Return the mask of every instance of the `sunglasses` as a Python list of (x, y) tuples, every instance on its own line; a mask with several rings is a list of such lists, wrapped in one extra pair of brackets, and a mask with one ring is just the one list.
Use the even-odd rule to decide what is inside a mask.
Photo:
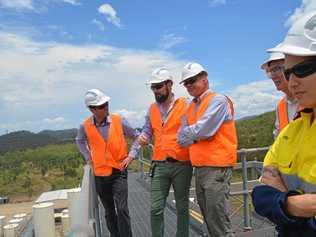
[(151, 85), (151, 90), (158, 90), (162, 88), (165, 84), (166, 83), (161, 83), (163, 84), (155, 84)]
[(98, 106), (89, 106), (90, 109), (101, 110), (105, 108), (106, 107), (108, 107), (108, 102), (107, 102), (103, 104)]
[(282, 75), (282, 74), (284, 71), (284, 65), (277, 65), (273, 67), (270, 67), (267, 71), (267, 73), (266, 71), (268, 77), (271, 78)]
[(198, 79), (198, 77), (193, 77), (193, 78), (185, 80), (183, 83), (184, 86), (186, 86), (194, 84)]
[(292, 73), (297, 77), (299, 78), (303, 78), (308, 76), (316, 72), (316, 60), (306, 60), (308, 61), (304, 61), (295, 65), (291, 68), (285, 69), (284, 72), (283, 71), (286, 80), (289, 81)]

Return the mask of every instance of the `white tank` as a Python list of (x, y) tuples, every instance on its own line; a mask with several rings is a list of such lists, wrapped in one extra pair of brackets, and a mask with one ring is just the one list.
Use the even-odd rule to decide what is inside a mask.
[(67, 191), (68, 208), (69, 212), (69, 218), (70, 226), (73, 226), (72, 219), (76, 214), (76, 205), (78, 202), (80, 194), (81, 188), (74, 188), (76, 189), (71, 189)]
[(18, 213), (20, 214), (16, 214), (12, 217), (19, 219), (20, 218), (24, 220), (27, 218), (27, 214), (25, 213)]
[(69, 231), (70, 225), (69, 219), (69, 215), (67, 214), (62, 214), (61, 218), (62, 222), (62, 227), (64, 236), (68, 236), (67, 235)]
[(5, 216), (0, 216), (0, 237), (4, 236), (3, 235), (3, 226), (5, 226), (6, 218)]
[(65, 209), (61, 212), (64, 214), (69, 214), (69, 210), (67, 209)]
[(4, 237), (16, 237), (16, 236), (18, 232), (18, 224), (10, 224), (6, 225), (3, 227)]
[(43, 203), (34, 205), (33, 208), (33, 215), (34, 227), (35, 237), (44, 237), (42, 236), (49, 237), (55, 237), (55, 231), (54, 210), (54, 204), (52, 203), (46, 202), (48, 203)]
[(23, 219), (21, 218), (15, 218), (10, 220), (9, 219), (8, 224), (18, 224), (18, 225), (22, 223)]

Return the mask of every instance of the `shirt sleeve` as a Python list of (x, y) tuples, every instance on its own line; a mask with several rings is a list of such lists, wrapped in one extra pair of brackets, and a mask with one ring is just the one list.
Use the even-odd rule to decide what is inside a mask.
[(80, 152), (84, 157), (86, 161), (87, 161), (91, 159), (90, 152), (88, 144), (88, 142), (84, 127), (83, 125), (80, 125), (79, 130), (78, 129), (77, 135), (75, 139), (76, 140), (76, 144)]
[(279, 118), (278, 113), (278, 107), (276, 106), (275, 112), (276, 110), (275, 117), (275, 121), (273, 133), (274, 138), (275, 140), (280, 132)]
[(138, 137), (139, 133), (136, 129), (132, 127), (128, 121), (124, 118), (122, 118), (122, 124), (124, 136), (128, 137), (129, 138), (134, 139)]
[(152, 139), (153, 131), (152, 133), (152, 128), (150, 120), (150, 111), (148, 110), (145, 116), (145, 122), (141, 132), (142, 136), (143, 135), (150, 141)]
[(185, 140), (188, 141), (188, 140), (195, 141), (207, 139), (215, 135), (218, 130), (224, 121), (228, 121), (233, 119), (228, 102), (226, 97), (222, 95), (216, 95), (208, 106), (203, 116), (194, 124), (181, 127), (178, 138), (180, 144), (183, 144)]
[[(281, 136), (278, 136), (271, 147), (270, 148), (266, 155), (264, 159), (263, 166), (272, 166), (278, 169), (278, 161), (277, 157), (279, 156), (278, 152), (282, 150), (280, 146)], [(283, 133), (285, 130), (282, 131), (282, 132)]]
[(190, 145), (194, 143), (194, 141), (192, 137), (187, 133), (186, 134), (185, 130), (188, 126), (187, 119), (185, 115), (182, 116), (181, 126), (178, 132), (177, 137), (177, 142), (180, 146), (184, 147), (188, 147)]
[(293, 227), (296, 226), (300, 226), (310, 218), (301, 218), (290, 216), (285, 212), (285, 206), (288, 196), (295, 195), (299, 194), (291, 191), (289, 192), (282, 192), (277, 189), (267, 185), (259, 185), (254, 188), (252, 194), (251, 194), (254, 207), (256, 212), (262, 216), (264, 216), (277, 225), (289, 225)]
[(134, 140), (133, 144), (131, 145), (130, 150), (128, 156), (133, 157), (134, 159), (137, 157), (140, 147), (140, 146), (138, 143), (136, 138), (138, 137), (139, 133), (137, 130), (138, 129), (134, 129), (125, 118), (122, 118), (122, 123), (124, 135), (125, 136)]

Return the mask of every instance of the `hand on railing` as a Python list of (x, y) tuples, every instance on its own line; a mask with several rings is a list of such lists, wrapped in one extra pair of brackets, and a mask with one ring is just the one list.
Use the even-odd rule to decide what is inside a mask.
[(147, 137), (143, 134), (142, 134), (140, 135), (139, 135), (137, 139), (138, 139), (139, 144), (142, 146), (148, 145), (149, 143), (149, 141)]
[(90, 159), (86, 161), (86, 165), (88, 165), (92, 166), (93, 164), (91, 159)]
[(127, 168), (131, 161), (133, 161), (134, 158), (130, 156), (127, 156), (121, 163), (120, 165), (121, 169), (122, 170)]

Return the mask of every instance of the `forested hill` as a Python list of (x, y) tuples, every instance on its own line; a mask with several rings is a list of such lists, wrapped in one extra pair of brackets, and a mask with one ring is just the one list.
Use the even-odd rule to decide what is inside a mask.
[[(4, 135), (0, 136), (0, 154), (3, 154), (9, 151), (22, 150), (39, 147), (50, 144), (55, 144), (69, 142), (73, 142), (77, 132), (77, 129), (69, 129), (65, 130), (45, 130), (38, 133), (34, 133), (27, 131), (22, 131), (14, 132)], [(272, 131), (275, 117), (275, 113), (272, 111), (256, 116), (249, 117), (241, 119), (236, 121), (237, 130), (238, 134), (238, 147), (242, 148), (261, 147), (271, 145), (273, 141)]]
[(66, 141), (70, 140), (73, 141), (77, 133), (77, 129), (67, 129), (63, 130), (43, 130), (37, 134), (48, 135), (52, 137), (56, 138), (60, 141)]
[(60, 130), (56, 131), (46, 130), (38, 133), (34, 133), (27, 131), (19, 131), (0, 136), (0, 155), (10, 151), (22, 150), (44, 146), (50, 144), (56, 144), (74, 140), (76, 133), (77, 129), (69, 129), (67, 130)]
[(249, 148), (269, 146), (273, 143), (273, 134), (272, 134), (274, 126), (275, 116), (275, 111), (271, 111), (257, 116), (245, 119), (237, 120), (236, 124), (238, 136), (238, 148)]

